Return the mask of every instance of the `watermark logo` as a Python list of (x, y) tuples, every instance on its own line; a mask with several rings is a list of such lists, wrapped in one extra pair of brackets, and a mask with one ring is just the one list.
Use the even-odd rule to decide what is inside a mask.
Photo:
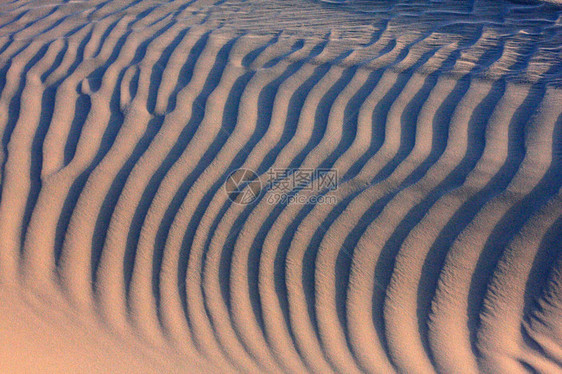
[(244, 205), (249, 204), (258, 198), (262, 188), (261, 180), (255, 172), (249, 169), (236, 169), (227, 178), (225, 185), (225, 189), (228, 195), (228, 198), (233, 202)]
[(259, 197), (262, 190), (266, 190), (267, 194), (265, 199), (267, 203), (276, 205), (281, 204), (285, 205), (294, 204), (304, 205), (309, 204), (336, 204), (337, 200), (336, 196), (330, 193), (338, 188), (338, 174), (336, 169), (326, 168), (315, 169), (311, 168), (271, 168), (261, 177), (265, 179), (264, 184), (256, 172), (249, 169), (237, 169), (228, 176), (225, 186), (228, 197), (232, 202), (245, 205), (253, 202)]
[(326, 190), (335, 190), (338, 186), (338, 174), (336, 169), (326, 168), (321, 168), (317, 169), (307, 168), (281, 169), (272, 168), (267, 173), (267, 184), (270, 189), (280, 193), (285, 193), (287, 194), (296, 189), (305, 192), (318, 192)]
[(286, 194), (275, 192), (271, 192), (266, 198), (267, 203), (274, 205), (322, 205), (337, 205), (337, 200), (336, 196), (328, 194), (326, 195), (312, 195), (308, 196), (303, 194)]

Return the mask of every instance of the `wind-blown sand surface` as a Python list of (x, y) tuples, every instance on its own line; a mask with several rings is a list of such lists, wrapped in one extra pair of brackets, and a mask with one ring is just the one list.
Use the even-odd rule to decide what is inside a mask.
[[(51, 1), (15, 0), (0, 4), (0, 373), (111, 372), (463, 373), (562, 373), (562, 8), (547, 2), (510, 2), (498, 0), (349, 1), (336, 4), (305, 0), (133, 0)], [(340, 184), (335, 191), (299, 191), (300, 195), (336, 196), (336, 204), (272, 204), (266, 187), (250, 205), (231, 201), (225, 190), (229, 174), (239, 168), (254, 170), (262, 180), (272, 168), (337, 169)]]

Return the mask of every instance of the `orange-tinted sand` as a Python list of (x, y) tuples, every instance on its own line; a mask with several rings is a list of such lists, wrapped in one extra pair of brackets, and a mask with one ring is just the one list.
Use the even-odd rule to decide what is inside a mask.
[[(310, 0), (119, 0), (63, 1), (13, 0), (0, 3), (0, 373), (458, 373), (562, 373), (562, 9), (551, 2), (510, 2), (501, 0), (385, 1), (350, 0), (335, 3)], [(338, 188), (301, 188), (291, 204), (275, 202), (276, 191), (265, 183), (272, 170), (336, 170)], [(261, 182), (238, 185), (245, 174)]]

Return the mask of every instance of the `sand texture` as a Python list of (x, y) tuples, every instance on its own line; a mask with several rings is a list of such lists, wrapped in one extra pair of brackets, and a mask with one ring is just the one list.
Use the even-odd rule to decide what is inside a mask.
[[(554, 1), (460, 0), (359, 0), (337, 1), (295, 0), (2, 0), (0, 12), (0, 373), (459, 373), (562, 373), (562, 7)], [(315, 190), (293, 186), (293, 196), (334, 198), (328, 204), (271, 203), (275, 191), (264, 184), (242, 184), (240, 196), (256, 196), (249, 204), (234, 200), (228, 192), (231, 173), (240, 168), (251, 170), (263, 182), (272, 170), (337, 170), (338, 187)]]

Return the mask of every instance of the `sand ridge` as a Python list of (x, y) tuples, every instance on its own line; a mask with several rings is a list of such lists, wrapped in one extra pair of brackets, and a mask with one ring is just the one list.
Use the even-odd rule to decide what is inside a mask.
[[(165, 372), (408, 373), (556, 373), (562, 371), (562, 225), (561, 9), (551, 4), (490, 1), (393, 2), (327, 4), (315, 1), (109, 0), (44, 2), (17, 0), (0, 3), (0, 300), (4, 304), (0, 371), (62, 372), (66, 370)], [(312, 204), (273, 204), (276, 191), (266, 185), (249, 205), (234, 202), (226, 191), (230, 174), (239, 168), (251, 170), (264, 182), (272, 169), (338, 170), (338, 189), (294, 187), (290, 196), (335, 198), (335, 202)], [(10, 350), (36, 352), (37, 358), (26, 366)]]

